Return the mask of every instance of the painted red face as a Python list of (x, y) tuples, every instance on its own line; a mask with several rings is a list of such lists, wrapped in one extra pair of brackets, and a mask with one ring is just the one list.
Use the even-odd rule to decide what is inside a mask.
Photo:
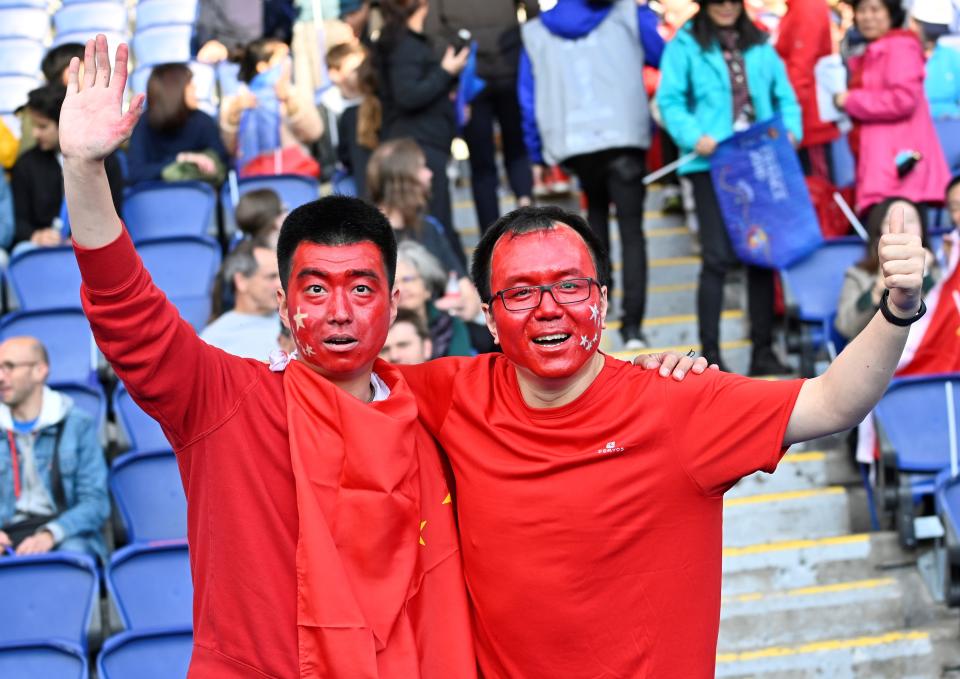
[[(556, 379), (574, 376), (599, 348), (605, 303), (598, 285), (591, 283), (587, 299), (569, 304), (558, 303), (550, 293), (542, 292), (539, 306), (521, 311), (507, 310), (499, 296), (490, 303), (499, 341), (504, 352), (517, 366), (528, 370), (542, 378)], [(596, 269), (583, 239), (571, 228), (559, 225), (555, 228), (501, 239), (494, 248), (491, 265), (491, 290), (495, 292), (520, 286), (550, 285), (565, 280), (577, 278), (597, 278)]]
[(368, 242), (339, 246), (328, 246), (305, 242), (298, 246), (294, 254), (286, 297), (286, 314), (301, 359), (315, 368), (328, 379), (341, 380), (353, 378), (370, 369), (385, 341), (391, 320), (391, 292), (380, 251), (373, 243)]

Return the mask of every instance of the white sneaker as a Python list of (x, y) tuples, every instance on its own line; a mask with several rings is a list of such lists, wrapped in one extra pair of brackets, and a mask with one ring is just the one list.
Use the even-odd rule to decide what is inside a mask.
[(625, 350), (630, 351), (637, 351), (644, 350), (649, 348), (647, 343), (645, 340), (638, 338), (631, 338), (626, 342), (624, 346)]

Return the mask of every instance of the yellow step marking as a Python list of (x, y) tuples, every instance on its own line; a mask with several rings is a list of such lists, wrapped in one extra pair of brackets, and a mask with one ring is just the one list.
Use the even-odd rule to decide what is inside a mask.
[(722, 597), (722, 602), (731, 602), (745, 603), (767, 599), (808, 596), (853, 591), (874, 589), (891, 586), (897, 581), (893, 578), (878, 578), (874, 579), (868, 579), (792, 589), (774, 592), (741, 594)]
[(772, 647), (750, 651), (730, 653), (718, 653), (716, 657), (718, 663), (726, 663), (741, 662), (766, 658), (802, 655), (831, 651), (870, 647), (896, 643), (902, 641), (914, 641), (929, 640), (930, 636), (928, 632), (918, 631), (909, 631), (905, 632), (894, 632), (873, 636), (864, 636), (847, 639), (826, 640), (794, 646)]
[[(637, 355), (670, 352), (684, 354), (691, 349), (699, 353), (701, 347), (698, 343), (659, 347), (653, 347), (639, 351), (622, 351), (614, 352), (610, 355), (621, 360), (632, 361)], [(747, 339), (731, 341), (721, 343), (721, 349), (724, 351), (730, 351), (750, 347), (752, 343)]]
[(868, 534), (855, 534), (849, 535), (816, 539), (796, 540), (759, 544), (740, 547), (727, 547), (722, 550), (722, 556), (726, 558), (765, 553), (809, 549), (865, 543), (870, 539)]
[(781, 460), (781, 464), (795, 464), (807, 462), (824, 461), (827, 456), (825, 452), (817, 451), (812, 451), (808, 452), (787, 453)]
[(693, 291), (697, 289), (697, 284), (693, 282), (689, 283), (684, 283), (668, 285), (650, 286), (647, 291), (652, 294), (688, 291)]
[[(643, 328), (657, 327), (669, 325), (680, 324), (696, 323), (698, 317), (693, 314), (663, 316), (645, 319), (643, 323)], [(744, 318), (744, 311), (736, 309), (732, 310), (723, 311), (721, 315), (721, 320), (740, 319)], [(606, 328), (610, 330), (617, 330), (621, 328), (622, 324), (620, 320), (614, 320), (606, 322)]]
[(724, 501), (724, 508), (748, 505), (796, 500), (800, 500), (835, 495), (839, 495), (845, 493), (845, 488), (838, 486), (831, 487), (802, 490), (748, 496), (728, 499)]
[[(674, 257), (652, 259), (648, 262), (651, 268), (658, 268), (676, 266), (700, 265), (702, 259), (698, 256), (680, 256)], [(614, 269), (619, 270), (619, 265)]]

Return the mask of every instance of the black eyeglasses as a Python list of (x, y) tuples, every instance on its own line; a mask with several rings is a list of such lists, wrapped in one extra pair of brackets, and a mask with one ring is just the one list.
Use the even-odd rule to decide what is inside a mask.
[(557, 304), (570, 304), (584, 301), (589, 298), (592, 284), (596, 284), (599, 288), (599, 283), (591, 278), (574, 278), (560, 281), (550, 285), (513, 287), (496, 292), (495, 296), (500, 298), (505, 308), (510, 311), (521, 311), (539, 307), (544, 291), (549, 292)]

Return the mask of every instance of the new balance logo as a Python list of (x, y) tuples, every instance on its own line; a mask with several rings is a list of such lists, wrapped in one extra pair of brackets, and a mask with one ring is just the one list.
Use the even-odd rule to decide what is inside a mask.
[(618, 447), (616, 441), (611, 441), (606, 444), (604, 448), (598, 449), (596, 452), (601, 455), (621, 452), (625, 451), (623, 447)]

